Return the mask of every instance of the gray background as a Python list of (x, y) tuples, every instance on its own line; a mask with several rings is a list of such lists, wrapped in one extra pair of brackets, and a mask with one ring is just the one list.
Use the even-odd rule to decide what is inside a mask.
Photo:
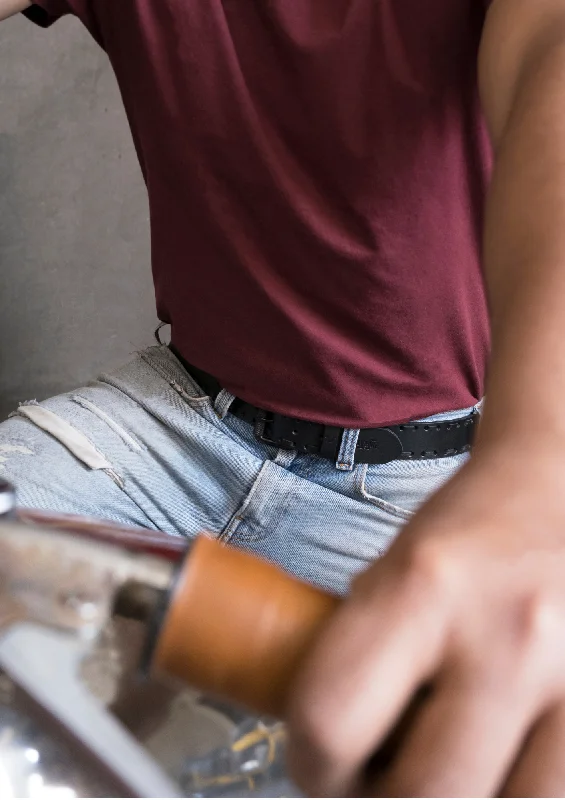
[(22, 400), (45, 397), (87, 381), (100, 370), (124, 360), (129, 353), (151, 342), (156, 322), (149, 261), (148, 209), (145, 192), (115, 80), (105, 56), (75, 19), (64, 19), (45, 32), (20, 16), (0, 23), (0, 420)]

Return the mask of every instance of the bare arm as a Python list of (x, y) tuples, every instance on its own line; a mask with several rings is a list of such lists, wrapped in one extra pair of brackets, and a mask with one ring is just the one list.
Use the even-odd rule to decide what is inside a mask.
[(0, 0), (0, 21), (5, 19), (30, 7), (32, 4), (31, 0)]
[[(322, 634), (297, 683), (290, 708), (290, 747), (295, 773), (310, 796), (449, 797), (565, 797), (565, 4), (565, 0), (495, 0), (487, 19), (480, 57), (480, 93), (496, 152), (494, 175), (486, 215), (484, 262), (494, 331), (484, 415), (473, 459), (411, 519), (386, 555), (355, 581), (351, 594)], [(434, 689), (414, 708), (396, 753), (384, 773), (371, 772), (372, 757), (425, 683)]]
[(493, 444), (500, 436), (507, 437), (509, 427), (515, 441), (528, 434), (540, 444), (545, 440), (549, 450), (560, 446), (565, 437), (563, 406), (565, 395), (565, 143), (565, 2), (561, 0), (496, 0), (486, 25), (480, 60), (480, 80), (482, 100), (496, 151), (496, 166), (489, 200), (485, 237), (485, 267), (492, 313), (493, 347), (482, 440)]

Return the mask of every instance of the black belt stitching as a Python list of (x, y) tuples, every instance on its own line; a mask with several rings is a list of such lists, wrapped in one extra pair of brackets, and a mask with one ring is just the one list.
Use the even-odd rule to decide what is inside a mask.
[[(443, 422), (410, 422), (379, 428), (361, 429), (355, 453), (355, 463), (383, 464), (395, 460), (423, 460), (450, 457), (470, 451), (475, 430), (480, 417), (479, 412), (475, 410), (464, 417)], [(264, 411), (236, 397), (230, 408), (230, 413), (254, 427), (256, 438), (263, 443), (281, 449), (287, 449), (322, 457), (329, 460), (337, 460), (344, 428), (296, 419), (275, 413)], [(214, 377), (190, 364), (171, 348), (188, 373), (214, 402), (222, 388)], [(282, 432), (276, 436), (276, 427)]]

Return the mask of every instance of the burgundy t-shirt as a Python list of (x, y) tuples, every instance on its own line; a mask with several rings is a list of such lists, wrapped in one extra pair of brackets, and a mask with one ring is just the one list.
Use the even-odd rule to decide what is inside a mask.
[(349, 427), (381, 425), (473, 404), (482, 396), (488, 341), (488, 318), (480, 262), (480, 245), (485, 189), (491, 165), (490, 149), (477, 98), (476, 59), (488, 0), (40, 0), (31, 15), (46, 25), (68, 11), (77, 15), (108, 54), (117, 76), (149, 194), (152, 237), (152, 260), (159, 318), (172, 324), (172, 342), (187, 360), (217, 377), (230, 392), (268, 410)]

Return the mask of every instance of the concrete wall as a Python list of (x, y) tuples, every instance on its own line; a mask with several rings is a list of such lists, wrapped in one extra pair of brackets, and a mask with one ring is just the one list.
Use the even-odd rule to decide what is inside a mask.
[(148, 214), (146, 197), (115, 80), (104, 55), (74, 19), (64, 19), (46, 32), (19, 16), (0, 24), (0, 419), (21, 400), (48, 396), (83, 383), (102, 369), (124, 360), (129, 352), (151, 342), (155, 319), (149, 260)]

